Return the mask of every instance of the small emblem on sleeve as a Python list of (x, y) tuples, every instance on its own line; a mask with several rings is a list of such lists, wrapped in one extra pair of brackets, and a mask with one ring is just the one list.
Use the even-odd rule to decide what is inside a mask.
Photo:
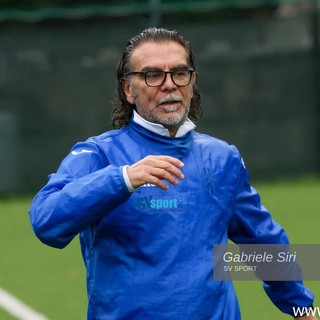
[(75, 151), (75, 150), (70, 153), (73, 155), (77, 155), (83, 153), (91, 153), (94, 151), (90, 150), (83, 149), (79, 151)]

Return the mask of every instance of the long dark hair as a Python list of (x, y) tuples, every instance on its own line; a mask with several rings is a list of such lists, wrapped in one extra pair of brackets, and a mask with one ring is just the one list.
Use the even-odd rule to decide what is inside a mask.
[[(130, 61), (133, 50), (143, 43), (151, 41), (158, 42), (173, 41), (178, 43), (184, 47), (188, 55), (188, 63), (191, 68), (195, 69), (195, 58), (190, 43), (186, 40), (176, 31), (172, 31), (162, 28), (148, 28), (141, 33), (129, 40), (117, 67), (117, 81), (118, 79), (117, 95), (114, 102), (114, 106), (112, 114), (112, 123), (114, 128), (119, 128), (128, 124), (132, 116), (133, 110), (136, 107), (128, 102), (122, 86), (123, 77), (125, 73), (129, 72), (131, 67)], [(190, 103), (190, 110), (188, 116), (193, 122), (195, 122), (200, 119), (202, 114), (200, 93), (195, 84), (193, 87), (193, 96)]]

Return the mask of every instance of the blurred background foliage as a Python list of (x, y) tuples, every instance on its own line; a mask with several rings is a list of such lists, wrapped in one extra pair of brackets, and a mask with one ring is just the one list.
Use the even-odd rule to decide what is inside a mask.
[(236, 145), (240, 150), (253, 179), (260, 180), (290, 179), (307, 175), (318, 176), (320, 171), (320, 87), (319, 2), (315, 0), (201, 0), (195, 1), (169, 0), (93, 1), (32, 0), (28, 1), (0, 0), (0, 151), (0, 194), (15, 193), (33, 193), (47, 181), (47, 175), (54, 171), (75, 142), (112, 129), (110, 118), (116, 86), (115, 69), (127, 40), (148, 26), (161, 26), (179, 30), (192, 44), (196, 57), (199, 76), (198, 86), (202, 96), (203, 117), (197, 125), (197, 130), (217, 137)]
[(4, 8), (15, 7), (33, 7), (56, 6), (64, 6), (84, 4), (88, 5), (97, 4), (118, 4), (122, 5), (129, 4), (137, 4), (142, 3), (146, 4), (150, 2), (157, 3), (162, 3), (166, 4), (171, 3), (182, 3), (191, 2), (198, 3), (201, 7), (201, 3), (211, 4), (218, 3), (224, 3), (226, 7), (235, 5), (240, 6), (244, 4), (250, 4), (256, 6), (267, 4), (276, 4), (285, 2), (290, 3), (297, 2), (297, 0), (223, 0), (214, 0), (210, 1), (206, 0), (195, 0), (191, 1), (181, 0), (122, 0), (97, 0), (93, 1), (85, 0), (30, 0), (26, 1), (16, 0), (0, 0), (0, 7)]

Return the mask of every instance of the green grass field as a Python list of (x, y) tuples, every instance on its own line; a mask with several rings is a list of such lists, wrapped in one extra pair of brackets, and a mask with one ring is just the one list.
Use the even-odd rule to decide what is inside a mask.
[[(43, 314), (51, 320), (86, 320), (86, 293), (85, 274), (77, 237), (67, 248), (62, 250), (54, 249), (43, 245), (34, 235), (29, 223), (28, 210), (32, 198), (15, 197), (13, 198), (0, 199), (0, 250), (1, 254), (0, 275), (0, 287), (11, 293), (34, 309)], [(272, 212), (273, 216), (286, 230), (293, 244), (320, 243), (319, 231), (320, 227), (319, 211), (320, 205), (320, 180), (309, 180), (255, 185), (256, 189), (260, 192), (264, 205)], [(260, 283), (256, 281), (246, 282), (235, 282), (244, 320), (251, 320), (290, 319), (289, 316), (281, 314), (273, 305), (265, 294)], [(320, 306), (320, 296), (319, 282), (307, 282), (308, 287), (313, 290), (316, 295), (315, 306)], [(0, 308), (0, 320), (11, 320), (15, 319)]]

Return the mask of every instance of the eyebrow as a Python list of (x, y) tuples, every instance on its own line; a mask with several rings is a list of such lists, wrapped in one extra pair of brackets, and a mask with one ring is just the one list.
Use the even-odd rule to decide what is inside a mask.
[[(181, 64), (179, 65), (178, 65), (170, 69), (171, 70), (173, 71), (178, 70), (184, 70), (190, 67), (186, 64)], [(164, 71), (163, 69), (156, 67), (151, 67), (151, 66), (149, 67), (148, 66), (144, 67), (141, 71)]]

